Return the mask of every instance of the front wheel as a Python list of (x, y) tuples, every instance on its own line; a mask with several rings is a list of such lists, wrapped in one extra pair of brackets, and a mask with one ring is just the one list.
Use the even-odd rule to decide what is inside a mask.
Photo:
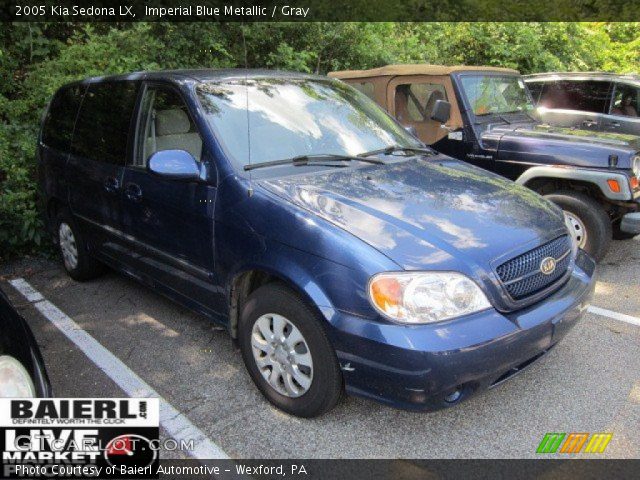
[(342, 387), (341, 372), (333, 349), (320, 322), (318, 315), (295, 293), (281, 284), (274, 283), (260, 287), (246, 299), (239, 324), (239, 343), (244, 362), (253, 381), (264, 396), (277, 407), (290, 414), (302, 417), (315, 417), (333, 408), (340, 398)]
[(559, 206), (563, 211), (571, 227), (573, 235), (579, 246), (593, 257), (596, 263), (603, 259), (609, 249), (612, 238), (612, 228), (611, 221), (607, 213), (597, 201), (581, 193), (569, 191), (563, 191), (548, 195), (544, 197)]

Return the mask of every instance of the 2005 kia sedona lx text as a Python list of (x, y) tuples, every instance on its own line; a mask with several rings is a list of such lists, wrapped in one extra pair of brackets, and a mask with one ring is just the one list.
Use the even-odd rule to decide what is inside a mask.
[(45, 115), (38, 150), (39, 172), (48, 223), (62, 254), (65, 268), (74, 279), (85, 280), (98, 275), (105, 263), (225, 326), (239, 346), (250, 376), (267, 399), (286, 412), (305, 417), (319, 415), (335, 405), (343, 391), (408, 409), (429, 410), (455, 405), (481, 389), (499, 384), (539, 358), (561, 340), (581, 316), (593, 290), (594, 262), (574, 244), (560, 209), (533, 192), (510, 181), (427, 148), (369, 99), (341, 81), (315, 76), (264, 71), (206, 70), (147, 73), (86, 80), (64, 86), (55, 94)]

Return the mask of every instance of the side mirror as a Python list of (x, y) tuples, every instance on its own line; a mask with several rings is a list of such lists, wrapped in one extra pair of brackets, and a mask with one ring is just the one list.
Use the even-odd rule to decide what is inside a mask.
[(182, 150), (163, 150), (155, 153), (149, 158), (147, 167), (150, 172), (156, 175), (170, 179), (186, 181), (195, 181), (200, 180), (201, 176), (198, 164), (194, 157), (189, 152)]
[(430, 118), (435, 121), (439, 122), (441, 124), (445, 124), (450, 118), (451, 104), (444, 100), (436, 100), (433, 108), (432, 113)]

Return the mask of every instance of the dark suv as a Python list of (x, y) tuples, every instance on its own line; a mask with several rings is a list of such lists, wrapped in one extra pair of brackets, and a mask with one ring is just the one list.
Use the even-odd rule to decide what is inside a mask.
[(636, 213), (640, 196), (638, 181), (640, 174), (640, 137), (558, 127), (549, 127), (533, 116), (535, 108), (522, 78), (516, 70), (492, 67), (419, 65), (391, 65), (371, 70), (331, 72), (329, 76), (339, 78), (360, 90), (386, 109), (428, 145), (443, 153), (500, 174), (532, 189), (559, 205), (571, 222), (579, 244), (598, 261), (607, 253), (612, 237), (629, 238), (640, 233), (640, 213)]
[(640, 75), (619, 75), (608, 73), (580, 73), (543, 73), (525, 76), (525, 81), (538, 108), (538, 112), (542, 119), (549, 124), (608, 132), (640, 135)]
[(335, 405), (342, 390), (404, 408), (435, 409), (454, 405), (478, 391), (506, 380), (542, 356), (570, 331), (586, 308), (593, 288), (594, 263), (575, 243), (561, 210), (530, 190), (425, 147), (372, 101), (342, 82), (324, 77), (263, 71), (205, 70), (133, 74), (78, 82), (59, 89), (45, 115), (37, 153), (48, 221), (69, 275), (81, 281), (97, 276), (105, 263), (225, 326), (239, 345), (247, 370), (262, 393), (277, 406), (299, 416), (316, 416)]

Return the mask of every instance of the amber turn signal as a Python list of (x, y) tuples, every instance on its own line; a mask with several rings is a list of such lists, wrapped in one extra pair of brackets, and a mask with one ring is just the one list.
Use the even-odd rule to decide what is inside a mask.
[(384, 312), (391, 314), (397, 314), (399, 308), (402, 302), (403, 288), (399, 281), (395, 278), (385, 277), (381, 277), (374, 280), (370, 286), (370, 294), (373, 301), (378, 308)]
[(619, 193), (621, 192), (621, 187), (618, 181), (614, 179), (608, 179), (607, 182), (612, 192)]

